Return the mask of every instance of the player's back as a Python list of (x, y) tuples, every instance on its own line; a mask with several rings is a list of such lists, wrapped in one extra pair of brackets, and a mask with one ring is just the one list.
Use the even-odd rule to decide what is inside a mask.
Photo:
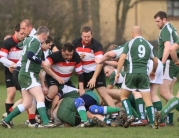
[(155, 53), (153, 51), (153, 46), (147, 41), (142, 37), (137, 37), (133, 39), (128, 43), (128, 50), (129, 48), (128, 54), (129, 68), (128, 73), (145, 73), (146, 75), (147, 71), (147, 65), (148, 61), (151, 57), (151, 54)]

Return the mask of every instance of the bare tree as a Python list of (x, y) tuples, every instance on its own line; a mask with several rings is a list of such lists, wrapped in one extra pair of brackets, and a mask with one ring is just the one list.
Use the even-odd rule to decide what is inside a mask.
[[(93, 30), (95, 38), (100, 39), (99, 30), (100, 32), (99, 25), (99, 0), (94, 0), (96, 1), (91, 2), (91, 0), (66, 0), (62, 1), (56, 0), (50, 1), (38, 0), (0, 0), (0, 20), (1, 18), (0, 27), (1, 31), (0, 33), (0, 37), (2, 38), (7, 34), (11, 33), (12, 34), (14, 33), (13, 29), (14, 25), (20, 22), (24, 19), (28, 19), (32, 21), (33, 27), (37, 29), (39, 26), (43, 25), (47, 26), (50, 30), (50, 34), (54, 39), (58, 47), (61, 47), (61, 44), (67, 41), (71, 41), (75, 38), (80, 36), (79, 32), (82, 25), (87, 24), (92, 25)], [(0, 43), (1, 43), (1, 45), (3, 40), (1, 38)]]
[[(131, 1), (133, 0), (116, 0), (116, 17), (115, 15), (116, 21), (116, 30), (115, 41), (117, 42), (119, 39), (120, 38), (122, 39), (119, 41), (124, 41), (124, 38), (122, 37), (125, 29), (127, 14), (130, 8), (131, 8), (141, 0), (135, 0), (132, 4)], [(120, 9), (121, 8), (123, 9)]]
[(25, 19), (28, 19), (32, 21), (33, 27), (37, 29), (39, 26), (43, 25), (47, 26), (50, 30), (50, 34), (54, 39), (55, 43), (58, 48), (61, 48), (61, 45), (65, 42), (70, 42), (75, 38), (80, 36), (80, 30), (81, 26), (88, 23), (88, 25), (92, 25), (93, 30), (95, 38), (100, 39), (99, 34), (99, 0), (94, 0), (92, 3), (91, 0), (55, 0), (51, 1), (47, 0), (48, 1), (40, 0), (0, 0), (0, 36), (1, 37), (0, 42), (0, 47), (2, 46), (3, 42), (3, 37), (7, 34), (13, 34), (14, 32), (14, 25), (15, 25)]
[(91, 9), (91, 16), (92, 24), (93, 34), (94, 38), (98, 40), (99, 42), (101, 38), (100, 37), (100, 21), (99, 8), (100, 10), (99, 0), (96, 0), (92, 1), (90, 0)]

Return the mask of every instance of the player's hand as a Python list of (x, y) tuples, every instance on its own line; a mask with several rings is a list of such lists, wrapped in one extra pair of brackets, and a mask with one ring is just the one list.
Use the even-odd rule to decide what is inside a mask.
[(41, 63), (42, 67), (49, 69), (51, 65), (49, 62), (42, 61), (42, 65)]
[(78, 92), (80, 96), (84, 94), (85, 92), (85, 90), (83, 89), (78, 89)]
[(41, 86), (44, 96), (45, 95), (49, 94), (48, 93), (48, 88), (45, 86)]
[(58, 76), (55, 78), (57, 80), (59, 84), (64, 84), (66, 82), (63, 80), (64, 79)]
[(179, 61), (175, 63), (178, 67), (179, 65)]
[(118, 74), (116, 74), (115, 78), (115, 82), (118, 82), (120, 75)]
[(92, 88), (96, 87), (95, 86), (96, 80), (95, 78), (91, 78), (87, 85), (87, 87)]
[(80, 57), (82, 60), (85, 56), (85, 54), (83, 53), (82, 54), (81, 52)]
[(156, 73), (152, 72), (150, 74), (150, 80), (154, 80), (155, 78), (155, 74)]
[(9, 67), (9, 70), (12, 74), (15, 68), (16, 68), (16, 64), (14, 63), (10, 65), (12, 66)]
[(95, 62), (98, 64), (101, 64), (102, 63), (100, 58), (95, 58)]

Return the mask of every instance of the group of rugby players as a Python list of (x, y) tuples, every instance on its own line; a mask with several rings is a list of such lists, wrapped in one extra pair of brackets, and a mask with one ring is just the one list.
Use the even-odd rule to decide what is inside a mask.
[[(60, 50), (55, 46), (53, 40), (50, 36), (50, 30), (45, 26), (40, 26), (36, 32), (31, 23), (27, 18), (15, 26), (15, 32), (12, 36), (8, 34), (4, 39), (4, 43), (0, 51), (0, 61), (5, 67), (5, 80), (7, 92), (7, 97), (5, 103), (6, 112), (1, 121), (2, 126), (8, 128), (12, 128), (13, 124), (12, 119), (26, 110), (28, 115), (28, 120), (24, 123), (30, 127), (38, 128), (64, 126), (89, 127), (97, 125), (102, 127), (109, 126), (115, 127), (120, 126), (127, 128), (130, 126), (143, 126), (148, 125), (158, 130), (158, 126), (162, 127), (168, 125), (174, 125), (173, 120), (173, 109), (179, 110), (179, 95), (173, 97), (173, 88), (176, 81), (176, 77), (179, 71), (177, 53), (179, 42), (175, 28), (167, 21), (167, 16), (165, 12), (159, 11), (154, 15), (154, 19), (159, 29), (161, 29), (158, 40), (158, 58), (153, 46), (146, 40), (142, 36), (142, 29), (138, 26), (133, 26), (131, 33), (131, 40), (122, 45), (110, 45), (106, 53), (103, 56), (103, 48), (101, 44), (92, 37), (92, 29), (88, 26), (83, 26), (80, 31), (81, 37), (76, 39), (71, 42), (64, 43)], [(78, 80), (77, 88), (70, 79), (75, 69)], [(168, 102), (162, 109), (162, 103), (157, 94), (158, 90), (161, 96)], [(22, 97), (14, 104), (16, 90), (20, 91)], [(105, 76), (109, 78), (109, 83), (106, 88), (106, 80)], [(118, 89), (112, 89), (115, 85)]]

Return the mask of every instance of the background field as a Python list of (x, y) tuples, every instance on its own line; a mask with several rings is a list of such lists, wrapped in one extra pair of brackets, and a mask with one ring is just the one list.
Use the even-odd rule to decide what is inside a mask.
[[(157, 130), (153, 129), (148, 126), (142, 127), (131, 127), (127, 129), (120, 127), (113, 128), (111, 127), (102, 128), (98, 127), (88, 128), (66, 128), (42, 129), (28, 128), (28, 127), (24, 125), (24, 122), (27, 118), (26, 112), (16, 117), (13, 121), (15, 125), (13, 129), (9, 130), (4, 128), (0, 126), (0, 138), (53, 138), (85, 138), (136, 138), (179, 138), (179, 128), (178, 123), (176, 119), (179, 114), (176, 110), (175, 113), (175, 117), (174, 122), (175, 120), (175, 126), (173, 127), (168, 127), (160, 128)], [(1, 115), (5, 112), (4, 103), (6, 96), (6, 90), (4, 85), (0, 85), (0, 90), (1, 94), (0, 99), (0, 115)], [(177, 90), (178, 84), (176, 84), (174, 90), (176, 94)], [(17, 92), (16, 98), (17, 100), (20, 96), (19, 97), (19, 92)]]

